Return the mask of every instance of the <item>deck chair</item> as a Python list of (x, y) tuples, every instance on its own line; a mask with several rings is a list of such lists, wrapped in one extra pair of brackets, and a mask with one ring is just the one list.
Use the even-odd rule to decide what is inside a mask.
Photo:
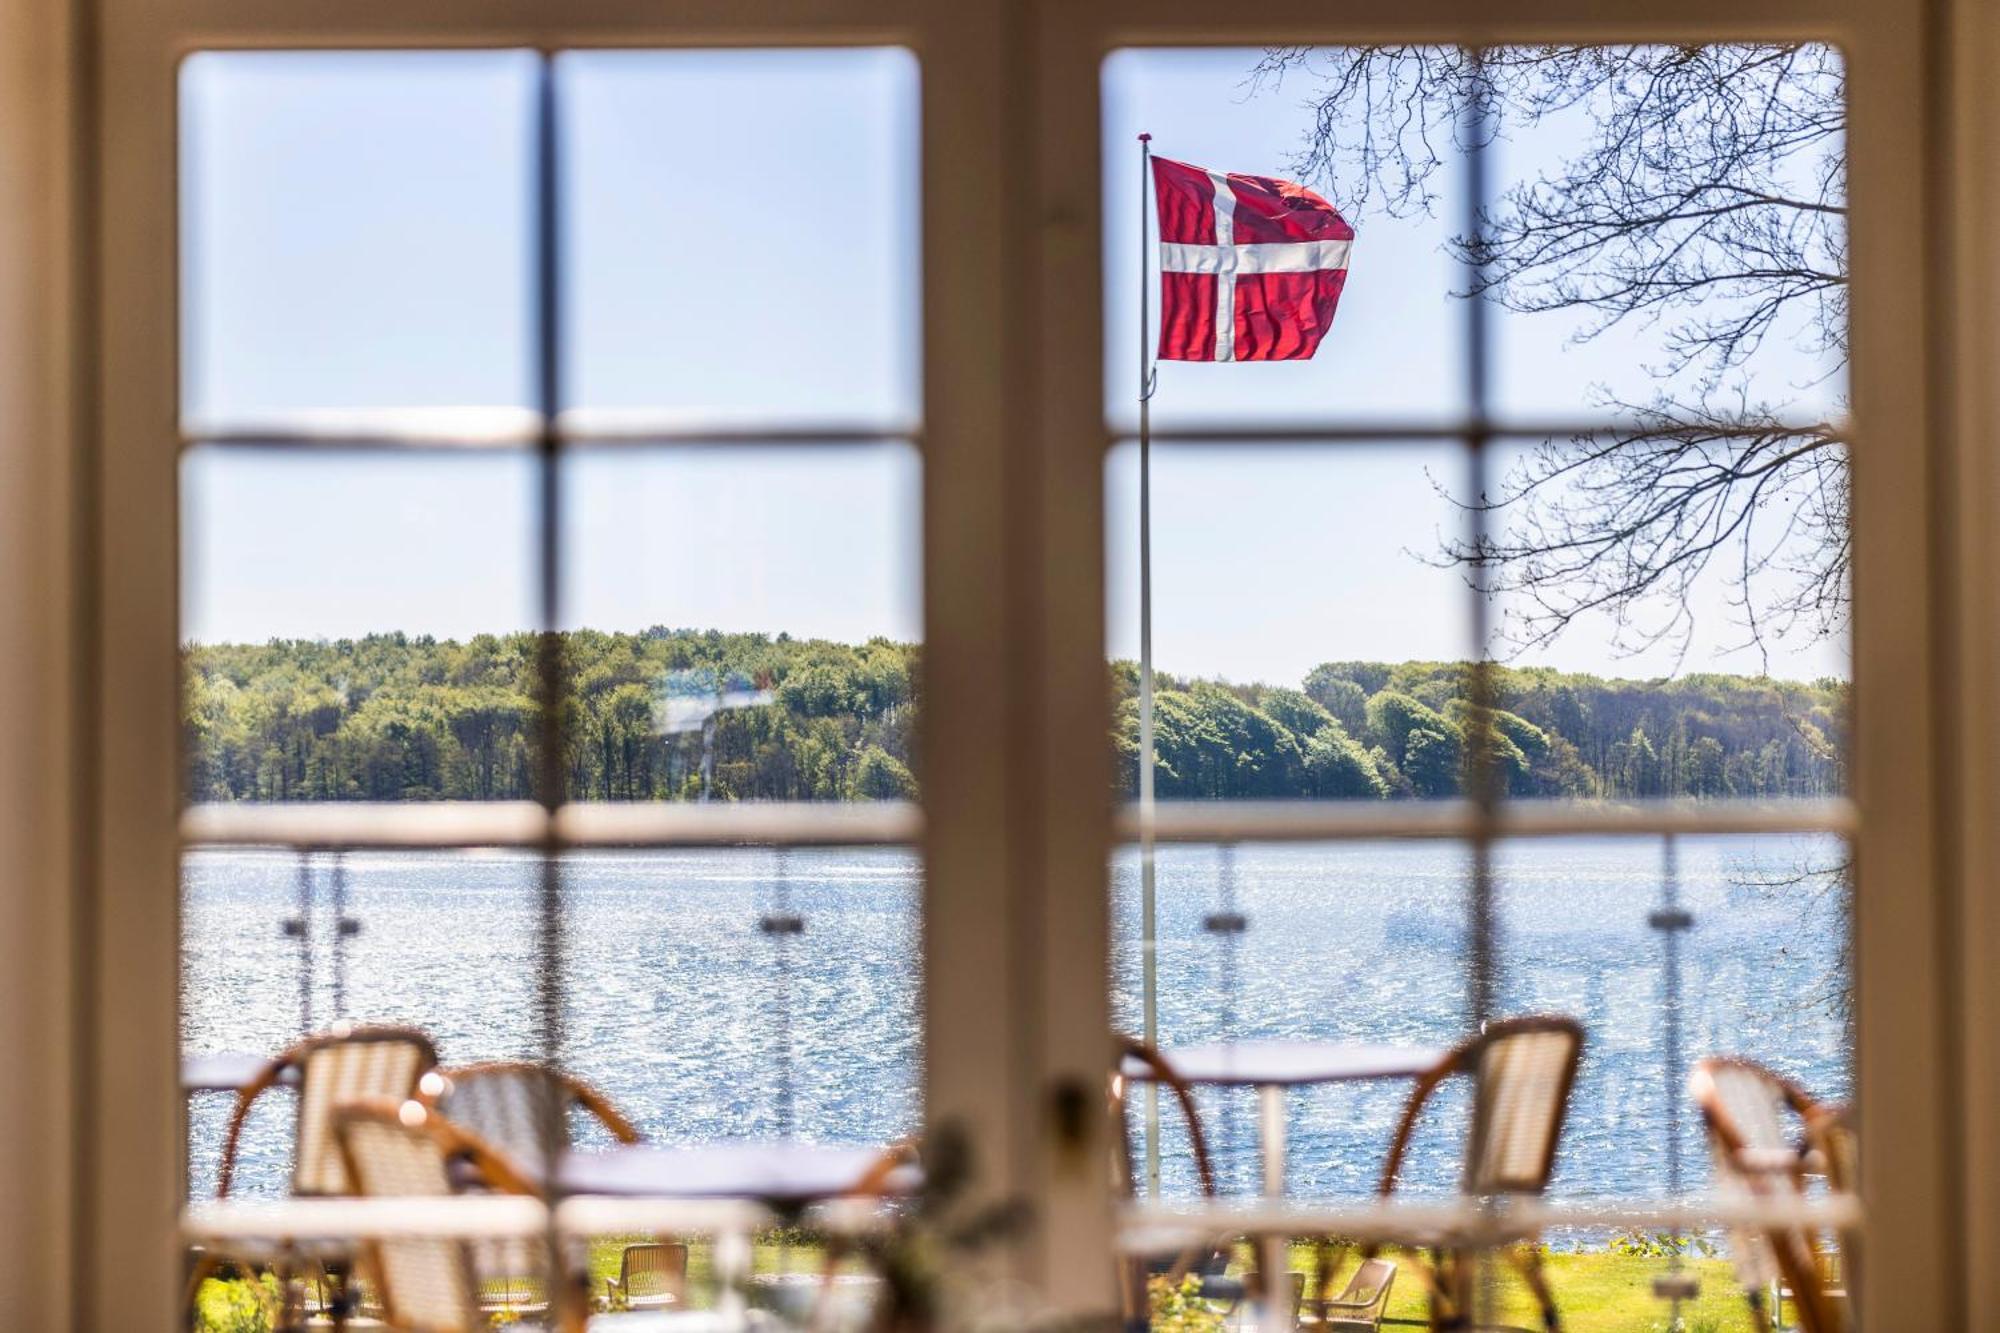
[(1395, 1263), (1377, 1257), (1364, 1260), (1350, 1277), (1340, 1292), (1332, 1297), (1313, 1302), (1321, 1333), (1373, 1333), (1380, 1328), (1397, 1272)]
[[(1799, 1084), (1756, 1062), (1732, 1057), (1709, 1057), (1696, 1063), (1688, 1085), (1708, 1132), (1718, 1193), (1741, 1198), (1804, 1200), (1809, 1175), (1825, 1175), (1836, 1190), (1853, 1188), (1853, 1141), (1841, 1110), (1812, 1098)], [(1782, 1319), (1784, 1303), (1792, 1304), (1802, 1333), (1840, 1333), (1849, 1327), (1841, 1251), (1853, 1238), (1834, 1246), (1804, 1227), (1742, 1228), (1731, 1231), (1731, 1258), (1760, 1333), (1770, 1333)], [(1767, 1292), (1778, 1298), (1767, 1307)]]
[(625, 1245), (621, 1255), (619, 1276), (606, 1279), (605, 1300), (610, 1307), (637, 1310), (669, 1308), (685, 1303), (689, 1251), (685, 1243), (655, 1243)]
[[(1121, 1070), (1126, 1060), (1136, 1060), (1153, 1071), (1154, 1081), (1170, 1093), (1181, 1116), (1188, 1137), (1198, 1181), (1204, 1201), (1217, 1197), (1217, 1186), (1205, 1131), (1191, 1088), (1162, 1053), (1145, 1042), (1124, 1037), (1118, 1039), (1109, 1096), (1120, 1150), (1114, 1157), (1114, 1185), (1122, 1198), (1136, 1197), (1137, 1171), (1126, 1102), (1127, 1082)], [(1176, 1286), (1192, 1271), (1200, 1280), (1202, 1297), (1234, 1309), (1247, 1294), (1242, 1283), (1226, 1275), (1227, 1252), (1214, 1246), (1192, 1247), (1167, 1264), (1143, 1258), (1128, 1258), (1120, 1262), (1121, 1313), (1128, 1333), (1146, 1329), (1150, 1322), (1149, 1280), (1161, 1276)]]
[[(553, 1147), (566, 1150), (571, 1144), (571, 1112), (575, 1109), (591, 1117), (622, 1145), (639, 1142), (640, 1134), (607, 1098), (582, 1080), (543, 1064), (527, 1061), (490, 1061), (443, 1070), (419, 1099), (505, 1159), (515, 1175), (527, 1180), (541, 1177), (546, 1151), (545, 1132), (553, 1136)], [(486, 1311), (513, 1317), (547, 1310), (546, 1288), (524, 1276), (541, 1270), (545, 1256), (534, 1241), (498, 1240), (475, 1243), (472, 1252)], [(461, 1183), (479, 1188), (477, 1179)]]
[[(1395, 1192), (1410, 1144), (1427, 1104), (1449, 1078), (1463, 1074), (1473, 1080), (1472, 1111), (1459, 1189), (1469, 1197), (1538, 1196), (1547, 1190), (1586, 1036), (1580, 1022), (1567, 1016), (1549, 1015), (1497, 1020), (1456, 1048), (1419, 1079), (1392, 1140), (1378, 1190), (1385, 1199)], [(1431, 1288), (1431, 1328), (1441, 1330), (1469, 1330), (1476, 1285), (1476, 1255), (1441, 1245), (1431, 1250), (1429, 1262), (1415, 1267)], [(1545, 1330), (1557, 1333), (1562, 1323), (1535, 1243), (1525, 1243), (1505, 1251), (1535, 1296)], [(1363, 1265), (1378, 1258), (1378, 1246), (1363, 1250)], [(1323, 1262), (1320, 1290), (1328, 1288)]]

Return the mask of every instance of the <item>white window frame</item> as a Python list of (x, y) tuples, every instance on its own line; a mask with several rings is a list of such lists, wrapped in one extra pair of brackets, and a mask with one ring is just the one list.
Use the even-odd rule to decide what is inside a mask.
[[(2000, 781), (1947, 737), (1959, 717), (1995, 720), (1973, 685), (2000, 653), (1975, 525), (1933, 525), (1975, 501), (1953, 478), (2000, 486), (1977, 441), (2000, 412), (1930, 353), (1995, 345), (1961, 338), (1945, 290), (1969, 273), (1993, 290), (1993, 264), (1963, 228), (1954, 251), (1941, 246), (1952, 200), (1926, 185), (1925, 166), (1944, 167), (1947, 116), (1930, 45), (1943, 0), (1681, 0), (1667, 19), (1612, 17), (1587, 0), (1244, 0), (1076, 0), (1033, 7), (1000, 0), (777, 0), (751, 7), (723, 0), (99, 0), (92, 50), (95, 134), (80, 150), (96, 221), (87, 289), (95, 402), (84, 440), (95, 611), (81, 647), (94, 702), (82, 729), (92, 835), (79, 931), (81, 1061), (72, 1292), (78, 1327), (170, 1328), (181, 1292), (174, 1219), (182, 1190), (177, 1013), (179, 901), (176, 62), (197, 48), (299, 47), (908, 44), (922, 60), (923, 176), (923, 232), (925, 763), (926, 1112), (970, 1128), (991, 1188), (1033, 1197), (1041, 1223), (1006, 1261), (1064, 1308), (1101, 1309), (1110, 1298), (1111, 1219), (1097, 1091), (1107, 1050), (1105, 865), (1118, 835), (1110, 803), (1103, 642), (1103, 416), (1098, 85), (1101, 58), (1118, 46), (1295, 42), (1813, 38), (1840, 41), (1850, 62), (1855, 451), (1858, 1091), (1871, 1269), (1896, 1278), (1860, 1294), (1869, 1327), (1961, 1327), (1991, 1277), (1966, 1277), (1969, 1236), (1995, 1233), (1996, 1186), (1963, 1180), (2000, 1114), (1972, 1092), (2000, 1081), (2000, 1061), (1973, 1038), (1974, 1018), (2000, 1011), (1969, 926), (2000, 924), (1978, 872), (2000, 862), (1985, 833)], [(1968, 37), (2000, 51), (1991, 20), (1962, 19)], [(98, 1282), (99, 1260), (116, 1255), (120, 1281)]]

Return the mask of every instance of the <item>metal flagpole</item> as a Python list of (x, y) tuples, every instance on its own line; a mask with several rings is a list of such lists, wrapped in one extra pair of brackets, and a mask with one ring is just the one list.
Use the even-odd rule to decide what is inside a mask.
[[(1142, 979), (1143, 1038), (1150, 1045), (1158, 1045), (1154, 770), (1155, 764), (1152, 635), (1150, 499), (1150, 401), (1154, 385), (1154, 370), (1148, 336), (1150, 317), (1147, 198), (1150, 169), (1150, 133), (1138, 135), (1141, 164), (1139, 203), (1140, 239), (1140, 309), (1138, 349), (1140, 585), (1140, 704), (1139, 727), (1140, 767), (1138, 777), (1142, 905)], [(1146, 1175), (1149, 1194), (1157, 1196), (1160, 1189), (1159, 1096), (1157, 1081), (1147, 1081), (1145, 1103), (1145, 1146)]]

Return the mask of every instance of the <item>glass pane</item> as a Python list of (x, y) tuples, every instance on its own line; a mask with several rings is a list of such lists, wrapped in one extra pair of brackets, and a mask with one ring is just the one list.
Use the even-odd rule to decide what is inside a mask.
[[(189, 1057), (269, 1058), (306, 1034), (326, 1031), (338, 1022), (413, 1025), (427, 1032), (445, 1065), (536, 1057), (542, 1041), (536, 1002), (542, 861), (534, 854), (514, 852), (347, 853), (338, 857), (255, 849), (205, 849), (184, 856), (182, 975), (183, 1050)], [(294, 1150), (295, 1095), (283, 1086), (266, 1094), (246, 1125), (231, 1195), (283, 1195), (288, 1189)], [(195, 1198), (213, 1195), (235, 1091), (217, 1087), (189, 1093), (190, 1190)]]
[(557, 59), (564, 129), (566, 278), (565, 377), (575, 427), (713, 424), (854, 423), (892, 433), (918, 420), (918, 68), (907, 50), (860, 49), (787, 51), (568, 52)]
[[(1469, 862), (1459, 844), (1371, 842), (1348, 844), (1162, 846), (1157, 853), (1159, 1044), (1168, 1051), (1197, 1044), (1286, 1040), (1388, 1043), (1442, 1049), (1466, 1030), (1469, 996), (1463, 964)], [(1295, 1197), (1360, 1199), (1374, 1194), (1386, 1146), (1410, 1092), (1407, 1080), (1389, 1079), (1293, 1088), (1286, 1096), (1289, 1189)], [(1111, 884), (1114, 931), (1113, 1021), (1121, 1033), (1144, 1031), (1141, 880), (1138, 850), (1127, 847), (1113, 860)], [(1249, 1196), (1260, 1192), (1258, 1110), (1253, 1091), (1204, 1088), (1198, 1096), (1222, 1192)], [(1162, 1182), (1168, 1194), (1186, 1198), (1196, 1190), (1193, 1161), (1179, 1116), (1163, 1111)], [(1410, 1185), (1433, 1192), (1451, 1186), (1460, 1145), (1426, 1137), (1416, 1145)], [(1222, 919), (1240, 915), (1240, 930)]]
[(208, 447), (187, 454), (182, 473), (184, 551), (182, 609), (190, 801), (490, 799), (531, 796), (533, 629), (539, 620), (532, 569), (533, 459), (522, 455), (293, 452)]
[[(1312, 360), (1246, 364), (1162, 363), (1151, 411), (1160, 427), (1253, 422), (1448, 423), (1465, 412), (1462, 277), (1446, 245), (1464, 211), (1462, 162), (1447, 132), (1435, 144), (1444, 157), (1427, 179), (1433, 207), (1390, 212), (1380, 190), (1366, 197), (1353, 180), (1330, 180), (1319, 163), (1301, 159), (1312, 151), (1316, 112), (1301, 96), (1325, 73), (1326, 57), (1279, 77), (1256, 77), (1269, 53), (1252, 48), (1196, 50), (1121, 50), (1106, 60), (1103, 75), (1105, 390), (1107, 417), (1121, 433), (1135, 428), (1140, 208), (1138, 134), (1151, 133), (1154, 154), (1216, 171), (1285, 177), (1323, 194), (1356, 230), (1352, 261), (1331, 330)], [(1149, 255), (1155, 333), (1160, 315), (1157, 259)], [(1149, 245), (1159, 238), (1149, 216)]]
[(920, 626), (920, 466), (914, 448), (899, 444), (864, 447), (577, 449), (566, 458), (566, 608), (584, 754), (575, 778), (577, 799), (835, 800), (905, 798), (915, 795), (914, 751)]
[(189, 57), (182, 70), (182, 194), (183, 422), (187, 432), (385, 423), (477, 433), (521, 424), (521, 410), (531, 404), (530, 217), (535, 64), (526, 52), (206, 52)]
[[(592, 942), (571, 952), (563, 989), (565, 1063), (611, 1097), (651, 1142), (695, 1143), (721, 1139), (798, 1137), (815, 1142), (881, 1147), (918, 1129), (921, 1027), (917, 1006), (920, 863), (907, 849), (788, 849), (743, 847), (696, 851), (607, 852), (569, 855), (564, 868), (565, 929), (572, 940)], [(800, 918), (799, 934), (773, 933), (762, 926), (778, 914)]]
[[(1462, 665), (1470, 657), (1469, 596), (1461, 576), (1434, 563), (1426, 547), (1454, 535), (1463, 514), (1440, 489), (1465, 469), (1465, 451), (1449, 444), (1387, 446), (1154, 446), (1152, 475), (1153, 621), (1160, 798), (1448, 796), (1459, 788)], [(1130, 792), (1137, 778), (1138, 450), (1128, 444), (1112, 451), (1107, 462), (1108, 639), (1118, 700), (1119, 770)]]
[(1846, 406), (1845, 62), (1830, 44), (1785, 44), (1498, 49), (1488, 56), (1498, 131), (1491, 164), (1492, 348), (1499, 415), (1506, 419), (1589, 421), (1655, 409), (1698, 420), (1735, 414), (1816, 422), (1840, 419)]
[[(1690, 1197), (1712, 1191), (1710, 1152), (1685, 1083), (1692, 1063), (1708, 1056), (1746, 1057), (1796, 1080), (1821, 1102), (1845, 1103), (1852, 1088), (1850, 850), (1839, 838), (1820, 834), (1773, 834), (1640, 838), (1578, 838), (1510, 841), (1496, 850), (1495, 879), (1500, 946), (1499, 1007), (1503, 1013), (1568, 1013), (1584, 1021), (1588, 1034), (1585, 1063), (1574, 1096), (1554, 1189), (1567, 1197), (1662, 1197), (1673, 1191), (1667, 1148), (1674, 1122), (1680, 1127), (1678, 1194)], [(1685, 928), (1673, 932), (1660, 912), (1685, 911)], [(1677, 1040), (1680, 1066), (1670, 1067), (1671, 1039)]]
[[(1541, 772), (1509, 786), (1521, 796), (1763, 799), (1838, 795), (1847, 790), (1850, 655), (1846, 459), (1833, 447), (1804, 456), (1769, 435), (1701, 439), (1611, 443), (1560, 439), (1499, 446), (1490, 451), (1492, 640), (1501, 723)], [(1757, 470), (1767, 473), (1754, 490), (1729, 479)], [(1437, 554), (1465, 568), (1463, 545)]]

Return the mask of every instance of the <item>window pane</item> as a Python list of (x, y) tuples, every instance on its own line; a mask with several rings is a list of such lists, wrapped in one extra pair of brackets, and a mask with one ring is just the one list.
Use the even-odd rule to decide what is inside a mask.
[(511, 52), (208, 52), (189, 57), (182, 73), (183, 421), (190, 432), (387, 421), (472, 432), (520, 424), (520, 410), (531, 404), (530, 203), (535, 69), (531, 55)]
[[(572, 854), (564, 862), (564, 913), (568, 937), (591, 945), (571, 951), (563, 988), (564, 1062), (608, 1094), (652, 1141), (671, 1143), (797, 1136), (817, 1142), (883, 1146), (918, 1129), (921, 1026), (917, 1009), (919, 861), (908, 849), (738, 849)], [(796, 936), (767, 932), (761, 923), (777, 914), (796, 915), (804, 925)]]
[[(1666, 1151), (1671, 1114), (1679, 1117), (1682, 1196), (1710, 1191), (1710, 1152), (1684, 1082), (1693, 1061), (1715, 1055), (1750, 1058), (1798, 1080), (1818, 1099), (1839, 1104), (1849, 1096), (1852, 1075), (1848, 849), (1838, 838), (1814, 834), (1677, 837), (1671, 851), (1657, 838), (1582, 838), (1510, 841), (1495, 851), (1501, 1013), (1572, 1013), (1590, 1033), (1554, 1187), (1567, 1196), (1658, 1197), (1669, 1193)], [(1678, 937), (1679, 1010), (1668, 1003), (1667, 935), (1653, 915), (1667, 906), (1669, 871), (1675, 900), (1691, 923)], [(1677, 1031), (1682, 1068), (1668, 1072), (1669, 1034)]]
[(585, 755), (577, 774), (576, 799), (876, 799), (913, 797), (920, 604), (920, 471), (914, 448), (898, 444), (862, 447), (577, 449), (566, 459), (566, 607)]
[[(1833, 796), (1847, 791), (1850, 659), (1846, 458), (1832, 444), (1801, 460), (1791, 438), (1714, 434), (1691, 440), (1677, 434), (1649, 440), (1559, 440), (1512, 443), (1490, 449), (1489, 522), (1499, 557), (1489, 566), (1497, 704), (1508, 713), (1499, 721), (1546, 771), (1510, 788), (1517, 795), (1613, 798), (1772, 798)], [(1730, 479), (1759, 470), (1769, 473), (1755, 489)]]
[(1745, 415), (1811, 422), (1840, 419), (1847, 403), (1845, 89), (1842, 57), (1830, 44), (1790, 43), (1495, 50), (1489, 57), (1497, 122), (1488, 231), (1494, 242), (1491, 345), (1499, 414), (1507, 419), (1590, 421), (1662, 407), (1677, 416)]
[[(337, 857), (255, 849), (190, 850), (183, 864), (182, 1027), (186, 1055), (264, 1058), (339, 1021), (416, 1025), (430, 1035), (445, 1065), (535, 1057), (543, 1047), (537, 1007), (541, 858), (522, 852), (350, 853)], [(295, 1095), (283, 1087), (264, 1095), (246, 1128), (231, 1194), (284, 1195), (293, 1163)], [(217, 1089), (190, 1093), (190, 1188), (194, 1198), (213, 1196), (234, 1091)]]
[(639, 425), (853, 423), (890, 432), (918, 420), (917, 63), (908, 52), (891, 48), (787, 51), (571, 52), (558, 58), (565, 154), (566, 384), (576, 427)]
[(183, 629), (189, 798), (194, 801), (516, 799), (532, 796), (534, 628), (540, 620), (530, 559), (534, 461), (523, 455), (293, 452), (212, 448), (189, 452), (183, 466)]
[[(1253, 78), (1267, 52), (1241, 48), (1204, 50), (1122, 50), (1104, 65), (1105, 391), (1108, 418), (1120, 432), (1134, 429), (1140, 219), (1138, 133), (1150, 132), (1154, 154), (1216, 171), (1286, 177), (1324, 194), (1356, 229), (1351, 267), (1330, 332), (1312, 360), (1253, 364), (1163, 363), (1152, 418), (1161, 427), (1250, 422), (1449, 423), (1465, 412), (1462, 275), (1445, 247), (1464, 210), (1463, 164), (1448, 134), (1436, 143), (1444, 158), (1427, 182), (1435, 204), (1392, 217), (1380, 195), (1368, 199), (1299, 157), (1311, 149), (1315, 112), (1300, 96), (1324, 61), (1279, 80)], [(1160, 318), (1157, 256), (1148, 254), (1154, 335), (1156, 343)], [(1158, 241), (1157, 228), (1148, 216), (1148, 245)]]
[[(1153, 604), (1160, 798), (1375, 798), (1452, 796), (1459, 790), (1462, 666), (1471, 656), (1470, 597), (1461, 575), (1436, 563), (1435, 544), (1453, 537), (1464, 515), (1440, 489), (1465, 470), (1465, 451), (1453, 444), (1386, 446), (1154, 446), (1152, 486)], [(1131, 793), (1137, 764), (1138, 538), (1138, 450), (1122, 445), (1107, 460), (1108, 638), (1118, 699), (1119, 772)]]
[[(1277, 1039), (1402, 1043), (1430, 1047), (1450, 1046), (1464, 1032), (1469, 1002), (1464, 960), (1469, 858), (1463, 845), (1446, 842), (1163, 846), (1157, 852), (1159, 1040), (1164, 1047)], [(1375, 1192), (1384, 1152), (1410, 1091), (1406, 1081), (1386, 1080), (1298, 1088), (1287, 1096), (1288, 1184), (1297, 1197), (1360, 1199)], [(1114, 1022), (1120, 1032), (1143, 1031), (1141, 877), (1138, 851), (1128, 847), (1113, 862)], [(1219, 1182), (1226, 1194), (1259, 1193), (1257, 1098), (1248, 1087), (1203, 1090), (1200, 1097)], [(1177, 1116), (1163, 1114), (1162, 1180), (1169, 1193), (1185, 1197), (1194, 1192), (1193, 1161)], [(1426, 1138), (1418, 1143), (1410, 1184), (1433, 1193), (1449, 1187), (1461, 1145)], [(1239, 913), (1244, 929), (1232, 933), (1218, 917)]]

